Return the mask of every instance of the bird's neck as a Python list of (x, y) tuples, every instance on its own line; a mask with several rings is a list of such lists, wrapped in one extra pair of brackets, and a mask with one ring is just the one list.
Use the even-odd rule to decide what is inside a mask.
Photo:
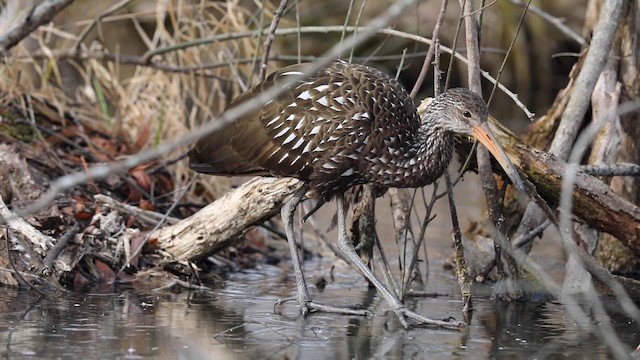
[(407, 147), (404, 151), (405, 156), (401, 157), (397, 163), (398, 170), (402, 175), (399, 180), (394, 182), (391, 186), (400, 187), (420, 187), (430, 184), (439, 178), (443, 173), (450, 162), (452, 155), (453, 139), (453, 135), (442, 127), (437, 120), (431, 120), (427, 119), (422, 121), (416, 132), (414, 132), (412, 141), (406, 142)]

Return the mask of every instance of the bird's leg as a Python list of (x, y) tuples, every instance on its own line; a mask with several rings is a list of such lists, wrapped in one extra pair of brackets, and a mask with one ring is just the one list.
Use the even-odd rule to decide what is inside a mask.
[(322, 199), (318, 201), (310, 211), (303, 216), (303, 221), (305, 221), (311, 216), (325, 204), (325, 200), (322, 200)]
[(396, 314), (403, 327), (408, 328), (406, 318), (414, 319), (416, 321), (423, 324), (440, 326), (451, 328), (457, 328), (467, 325), (463, 322), (438, 320), (431, 319), (420, 315), (405, 308), (397, 296), (390, 291), (375, 275), (366, 265), (358, 255), (346, 232), (346, 216), (344, 206), (344, 197), (342, 193), (336, 198), (337, 204), (338, 236), (337, 246), (343, 253), (379, 291)]
[(304, 274), (301, 260), (298, 252), (293, 223), (293, 219), (295, 210), (302, 200), (308, 188), (308, 184), (304, 184), (301, 188), (297, 190), (292, 199), (283, 205), (281, 209), (281, 215), (289, 246), (296, 279), (297, 293), (296, 297), (280, 299), (276, 302), (276, 306), (288, 301), (297, 300), (303, 315), (305, 315), (309, 312), (319, 311), (355, 315), (366, 316), (372, 314), (367, 310), (359, 310), (322, 304), (312, 301), (304, 278)]

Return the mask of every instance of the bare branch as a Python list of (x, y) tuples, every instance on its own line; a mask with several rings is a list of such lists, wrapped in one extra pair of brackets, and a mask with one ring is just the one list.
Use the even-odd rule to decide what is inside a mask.
[(576, 138), (585, 114), (588, 109), (590, 100), (598, 78), (607, 61), (614, 37), (620, 22), (623, 7), (623, 0), (606, 0), (603, 4), (600, 18), (594, 31), (592, 40), (582, 68), (576, 79), (574, 87), (559, 125), (549, 152), (564, 160), (568, 158), (573, 144)]
[[(435, 44), (432, 42), (429, 47), (427, 54), (424, 59), (423, 65), (419, 75), (415, 83), (413, 88), (410, 93), (411, 98), (415, 98), (427, 74), (435, 53)], [(440, 29), (444, 20), (445, 15), (448, 2), (448, 0), (442, 0), (441, 8), (436, 21), (432, 36), (432, 40), (440, 39), (439, 38)]]
[(564, 21), (545, 12), (539, 8), (529, 3), (525, 4), (520, 0), (510, 0), (513, 4), (521, 6), (529, 6), (529, 11), (537, 15), (546, 21), (550, 23), (567, 36), (575, 41), (579, 44), (583, 46), (587, 43), (580, 35), (564, 24)]
[(259, 82), (261, 82), (266, 78), (267, 70), (267, 64), (271, 47), (273, 43), (275, 31), (281, 18), (284, 10), (289, 0), (281, 0), (280, 4), (275, 12), (266, 38), (264, 44), (263, 56), (261, 62), (260, 67), (259, 78)]
[[(36, 52), (29, 55), (33, 58), (46, 58), (52, 55), (58, 59), (73, 58), (80, 60), (94, 59), (118, 62), (127, 64), (146, 65), (165, 71), (178, 72), (184, 72), (192, 70), (201, 70), (208, 67), (199, 66), (193, 69), (172, 66), (151, 60), (153, 56), (191, 47), (208, 44), (216, 42), (234, 40), (249, 37), (253, 37), (260, 33), (266, 33), (266, 30), (227, 33), (214, 36), (154, 49), (141, 56), (134, 56), (122, 54), (109, 54), (94, 52), (90, 53), (73, 51), (68, 49), (64, 50), (53, 50), (47, 54)], [(296, 35), (303, 33), (324, 33), (348, 31), (352, 32), (359, 31), (370, 31), (380, 34), (394, 36), (426, 44), (433, 43), (431, 39), (410, 33), (387, 28), (358, 27), (352, 26), (347, 27), (339, 26), (308, 26), (308, 27), (276, 29), (275, 34), (279, 36)], [(502, 84), (497, 82), (487, 71), (480, 70), (482, 76), (501, 90), (524, 112), (529, 119), (533, 119), (535, 115), (519, 100), (518, 95), (512, 92)], [(466, 64), (468, 59), (456, 52), (453, 57)], [(451, 48), (440, 45), (440, 49), (450, 54), (454, 53)], [(343, 48), (348, 49), (348, 45)]]
[(3, 34), (0, 35), (0, 54), (6, 55), (8, 51), (41, 25), (52, 20), (55, 15), (69, 5), (74, 0), (47, 0), (49, 1), (44, 1), (34, 7), (24, 18), (19, 21), (10, 29)]
[[(307, 77), (325, 67), (339, 56), (346, 49), (357, 46), (375, 34), (378, 29), (386, 26), (416, 0), (403, 0), (395, 3), (382, 14), (371, 21), (369, 27), (361, 28), (359, 33), (347, 39), (343, 44), (334, 46), (315, 62), (308, 67), (301, 75), (289, 77), (278, 86), (269, 89), (261, 93), (250, 101), (244, 102), (226, 111), (200, 127), (173, 141), (165, 142), (152, 149), (130, 156), (121, 161), (93, 166), (86, 171), (77, 172), (63, 176), (52, 182), (47, 192), (30, 206), (15, 212), (19, 217), (42, 209), (55, 200), (56, 196), (61, 192), (92, 179), (99, 179), (118, 172), (146, 163), (182, 146), (193, 143), (199, 139), (233, 123), (236, 119), (261, 107), (266, 103), (287, 91), (291, 85)], [(7, 221), (16, 217), (12, 216), (3, 220)]]
[(255, 178), (204, 208), (188, 218), (173, 225), (161, 228), (150, 235), (150, 239), (156, 239), (159, 248), (175, 256), (177, 260), (183, 260), (192, 261), (212, 253), (238, 240), (246, 229), (253, 225), (270, 218), (279, 212), (280, 207), (300, 186), (300, 181), (292, 178), (275, 179), (271, 178)]
[(56, 241), (51, 237), (42, 233), (21, 217), (17, 216), (15, 212), (11, 211), (5, 203), (0, 195), (0, 221), (7, 224), (12, 229), (26, 238), (33, 244), (38, 245), (33, 247), (39, 255), (44, 255), (51, 248)]
[(605, 165), (587, 165), (579, 166), (577, 170), (586, 173), (593, 176), (640, 176), (640, 165), (636, 164), (626, 163), (619, 163), (621, 164)]

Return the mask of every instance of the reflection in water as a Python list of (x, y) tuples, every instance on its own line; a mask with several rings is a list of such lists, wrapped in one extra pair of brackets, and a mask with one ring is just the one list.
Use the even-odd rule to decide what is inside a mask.
[[(353, 270), (337, 270), (335, 278), (323, 291), (311, 287), (315, 300), (338, 305), (364, 304), (376, 314), (372, 319), (330, 314), (314, 314), (300, 319), (296, 303), (287, 303), (274, 312), (274, 301), (295, 294), (295, 281), (287, 262), (282, 268), (266, 265), (262, 268), (232, 274), (222, 287), (209, 292), (137, 292), (123, 290), (116, 296), (84, 296), (72, 293), (59, 298), (38, 300), (31, 292), (5, 288), (0, 291), (0, 355), (7, 359), (25, 358), (156, 359), (468, 359), (502, 359), (611, 358), (605, 344), (592, 333), (600, 330), (596, 324), (584, 329), (575, 324), (562, 305), (554, 303), (498, 303), (490, 298), (491, 288), (487, 285), (475, 285), (474, 290), (474, 314), (467, 332), (427, 328), (399, 329), (395, 315), (385, 316), (386, 305)], [(460, 317), (461, 302), (455, 279), (451, 274), (442, 270), (444, 259), (450, 251), (447, 204), (436, 205), (437, 221), (430, 225), (428, 236), (430, 276), (425, 290), (448, 295), (434, 298), (410, 298), (405, 302), (410, 309), (431, 317)], [(537, 242), (531, 258), (553, 274), (559, 274), (564, 269), (561, 250), (557, 241)], [(477, 214), (482, 195), (468, 174), (455, 192), (461, 215)], [(611, 322), (622, 341), (632, 350), (640, 341), (639, 326), (623, 316), (611, 314)], [(330, 265), (319, 260), (305, 262), (307, 279), (312, 280), (325, 274)], [(390, 216), (380, 216), (376, 221), (382, 238), (392, 239)], [(393, 254), (393, 247), (384, 245), (387, 255), (397, 270), (397, 253)], [(332, 219), (331, 206), (325, 206), (326, 218)], [(380, 198), (381, 208), (388, 205)]]
[[(39, 300), (28, 292), (5, 289), (0, 296), (0, 353), (6, 358), (40, 357), (49, 358), (262, 359), (328, 359), (367, 358), (464, 359), (496, 358), (501, 359), (536, 358), (607, 358), (607, 348), (595, 337), (571, 322), (562, 304), (498, 303), (486, 297), (475, 298), (475, 312), (468, 332), (451, 331), (428, 328), (398, 329), (395, 316), (384, 316), (385, 304), (356, 276), (342, 276), (341, 280), (314, 294), (318, 300), (346, 305), (366, 303), (377, 316), (366, 318), (325, 314), (312, 314), (306, 318), (299, 318), (295, 304), (285, 304), (278, 314), (273, 311), (274, 301), (283, 294), (293, 294), (293, 284), (275, 281), (284, 271), (273, 266), (262, 269), (234, 275), (223, 288), (211, 293), (153, 293), (139, 294), (124, 292), (116, 296), (81, 296), (77, 294), (64, 298)], [(455, 281), (444, 279), (450, 283), (449, 297), (409, 299), (406, 304), (422, 314), (437, 314), (459, 317), (460, 302), (455, 294)], [(639, 337), (637, 325), (622, 316), (612, 320), (622, 340), (630, 347), (635, 347)], [(327, 266), (321, 262), (314, 262), (315, 267), (306, 269), (312, 277)]]

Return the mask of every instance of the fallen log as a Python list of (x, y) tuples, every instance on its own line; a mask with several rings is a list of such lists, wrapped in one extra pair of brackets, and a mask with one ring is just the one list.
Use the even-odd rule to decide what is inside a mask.
[(242, 185), (204, 208), (190, 217), (175, 224), (161, 228), (150, 235), (150, 241), (156, 244), (158, 248), (167, 252), (178, 260), (187, 261), (196, 260), (228, 246), (240, 240), (245, 230), (252, 226), (269, 219), (278, 213), (281, 206), (302, 184), (300, 180), (289, 178), (255, 178)]
[[(640, 208), (613, 192), (606, 184), (596, 177), (583, 173), (578, 173), (576, 177), (573, 192), (573, 207), (572, 212), (575, 220), (586, 224), (595, 229), (612, 235), (617, 238), (635, 254), (640, 256)], [(558, 207), (562, 183), (562, 176), (566, 173), (568, 165), (554, 156), (525, 144), (495, 119), (491, 119), (490, 124), (495, 135), (502, 144), (507, 154), (516, 167), (533, 183), (541, 197), (553, 208)]]

